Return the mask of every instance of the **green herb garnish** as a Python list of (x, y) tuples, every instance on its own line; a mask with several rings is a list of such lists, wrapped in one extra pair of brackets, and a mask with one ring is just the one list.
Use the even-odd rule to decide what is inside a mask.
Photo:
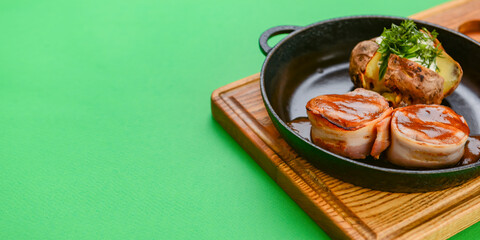
[(422, 30), (418, 30), (415, 24), (412, 20), (404, 20), (399, 27), (398, 25), (392, 24), (390, 29), (383, 28), (384, 30), (380, 37), (382, 40), (377, 51), (382, 54), (380, 61), (379, 80), (383, 79), (384, 76), (387, 69), (388, 61), (390, 54), (395, 54), (400, 57), (409, 59), (414, 58), (419, 59), (419, 63), (428, 68), (431, 64), (435, 62), (436, 57), (442, 52), (438, 47), (434, 47), (433, 43), (438, 34), (434, 29), (431, 33), (423, 27)]

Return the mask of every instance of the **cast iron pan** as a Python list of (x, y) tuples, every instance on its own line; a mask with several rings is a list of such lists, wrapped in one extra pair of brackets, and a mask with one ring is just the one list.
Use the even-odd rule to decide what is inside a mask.
[[(348, 73), (350, 52), (358, 42), (379, 36), (385, 27), (389, 28), (393, 22), (398, 25), (406, 18), (379, 16), (354, 16), (323, 21), (305, 27), (295, 26), (280, 26), (269, 29), (260, 36), (260, 48), (267, 55), (261, 71), (261, 92), (267, 110), (275, 126), (285, 139), (298, 153), (317, 167), (334, 177), (353, 184), (373, 189), (395, 192), (421, 192), (439, 190), (459, 185), (480, 174), (480, 162), (468, 165), (438, 170), (410, 170), (400, 168), (382, 161), (376, 161), (372, 159), (354, 160), (334, 154), (313, 144), (288, 127), (286, 123), (296, 118), (307, 116), (305, 106), (308, 100), (321, 94), (342, 94), (352, 90), (353, 86)], [(462, 82), (453, 94), (446, 98), (443, 103), (465, 117), (471, 131), (471, 135), (478, 135), (480, 131), (480, 44), (467, 36), (440, 26), (421, 21), (415, 21), (417, 25), (431, 30), (435, 29), (439, 34), (438, 38), (446, 50), (462, 67), (464, 71)], [(272, 49), (267, 43), (268, 38), (282, 33), (290, 33)]]

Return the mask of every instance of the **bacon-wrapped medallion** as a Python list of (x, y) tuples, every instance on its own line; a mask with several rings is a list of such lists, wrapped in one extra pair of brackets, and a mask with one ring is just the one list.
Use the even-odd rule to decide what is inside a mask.
[(360, 88), (346, 94), (341, 95), (335, 94), (318, 96), (310, 100), (306, 106), (307, 112), (309, 119), (312, 124), (311, 136), (314, 143), (323, 148), (340, 155), (354, 159), (364, 159), (370, 154), (377, 135), (377, 123), (390, 115), (392, 111), (387, 101), (379, 94), (375, 92)]
[(469, 133), (469, 128), (464, 118), (456, 113), (451, 109), (447, 107), (439, 105), (411, 105), (411, 106), (395, 109), (392, 115), (391, 124), (391, 144), (387, 152), (387, 159), (394, 164), (410, 168), (438, 168), (451, 166), (456, 164), (462, 158), (464, 151), (464, 146), (467, 140)]

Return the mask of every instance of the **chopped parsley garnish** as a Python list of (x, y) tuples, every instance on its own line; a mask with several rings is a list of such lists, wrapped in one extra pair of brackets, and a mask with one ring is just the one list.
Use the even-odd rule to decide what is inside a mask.
[(438, 34), (435, 30), (431, 32), (424, 28), (418, 30), (416, 24), (411, 20), (404, 20), (399, 27), (398, 25), (392, 24), (390, 29), (383, 28), (384, 30), (380, 37), (381, 39), (378, 50), (376, 50), (382, 54), (380, 61), (379, 80), (383, 79), (387, 69), (388, 61), (390, 54), (395, 54), (403, 58), (409, 59), (416, 58), (421, 65), (428, 67), (435, 62), (436, 57), (442, 52), (438, 47), (434, 47), (433, 43)]

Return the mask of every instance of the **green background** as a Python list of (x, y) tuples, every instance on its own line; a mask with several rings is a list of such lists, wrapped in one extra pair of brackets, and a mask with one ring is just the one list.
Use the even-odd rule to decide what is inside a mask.
[[(328, 18), (362, 14), (407, 16), (427, 9), (446, 1), (426, 0), (385, 1), (381, 0), (320, 1), (270, 1), (184, 1), (172, 0), (100, 1), (96, 0), (54, 1), (17, 0), (0, 2), (0, 239), (328, 239), (327, 235), (298, 207), (212, 118), (210, 108), (210, 95), (214, 89), (260, 71), (264, 58), (257, 45), (259, 36), (264, 30), (277, 25), (306, 25)], [(472, 239), (480, 233), (478, 224), (456, 235), (453, 239)]]

